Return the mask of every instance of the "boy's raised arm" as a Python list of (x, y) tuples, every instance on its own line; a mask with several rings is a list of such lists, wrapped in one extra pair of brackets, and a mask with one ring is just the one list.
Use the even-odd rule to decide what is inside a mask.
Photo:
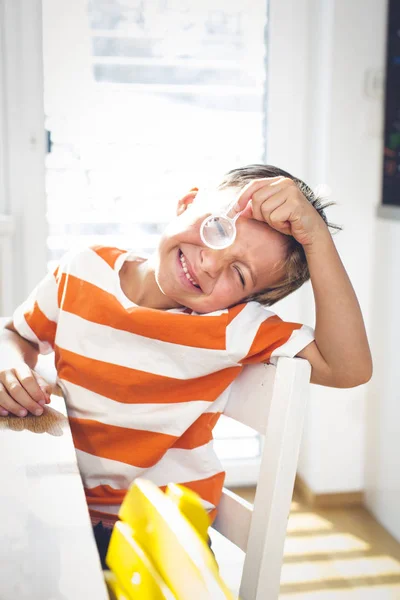
[(237, 210), (247, 207), (243, 214), (265, 222), (281, 233), (293, 236), (303, 247), (306, 255), (316, 306), (315, 342), (311, 343), (297, 355), (309, 361), (312, 367), (311, 382), (332, 387), (353, 387), (367, 382), (372, 374), (372, 360), (362, 315), (358, 301), (350, 280), (338, 254), (327, 226), (317, 211), (303, 195), (293, 180), (281, 177), (254, 180), (242, 192), (238, 201)]
[(333, 387), (353, 387), (367, 382), (372, 374), (372, 360), (362, 315), (356, 295), (329, 232), (326, 227), (326, 234), (316, 239), (313, 244), (305, 249), (316, 306), (315, 342), (301, 351), (298, 356), (305, 358), (312, 364), (312, 382)]

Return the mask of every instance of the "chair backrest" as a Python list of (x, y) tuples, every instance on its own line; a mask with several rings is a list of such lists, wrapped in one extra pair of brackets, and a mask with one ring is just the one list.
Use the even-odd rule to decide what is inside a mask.
[(232, 386), (230, 396), (224, 414), (254, 429), (264, 436), (259, 477), (253, 506), (235, 494), (225, 489), (218, 510), (218, 514), (213, 527), (246, 552), (240, 591), (240, 600), (277, 600), (279, 593), (280, 575), (287, 524), (294, 484), (306, 405), (308, 397), (311, 367), (306, 360), (294, 358), (279, 358), (276, 365), (261, 365), (247, 366)]

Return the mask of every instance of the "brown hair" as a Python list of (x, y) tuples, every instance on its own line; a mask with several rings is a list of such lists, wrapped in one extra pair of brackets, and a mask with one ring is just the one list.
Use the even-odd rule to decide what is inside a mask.
[[(285, 270), (285, 276), (281, 281), (250, 297), (246, 300), (256, 300), (262, 304), (269, 306), (284, 298), (302, 286), (310, 277), (307, 261), (303, 247), (293, 236), (287, 236), (287, 256), (283, 266)], [(292, 179), (306, 198), (318, 212), (328, 227), (339, 231), (341, 227), (328, 222), (324, 210), (327, 207), (334, 204), (334, 202), (323, 203), (323, 199), (317, 196), (304, 182), (285, 171), (274, 166), (261, 164), (254, 164), (234, 169), (225, 174), (218, 186), (219, 190), (231, 187), (243, 187), (252, 180), (256, 179), (281, 176)]]

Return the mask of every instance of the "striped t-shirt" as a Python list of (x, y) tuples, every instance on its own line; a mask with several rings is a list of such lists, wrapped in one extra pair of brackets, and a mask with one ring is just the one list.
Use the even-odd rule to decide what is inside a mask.
[(136, 305), (125, 296), (121, 288), (119, 274), (124, 261), (134, 259), (131, 253), (121, 249), (100, 246), (80, 250), (67, 254), (54, 273), (48, 274), (14, 314), (14, 326), (21, 336), (39, 345), (40, 352), (47, 353), (54, 349), (58, 379), (66, 394), (67, 411), (86, 496), (92, 516), (115, 515), (132, 481), (140, 475), (162, 487), (172, 482), (185, 484), (199, 494), (212, 512), (220, 498), (224, 477), (223, 469), (213, 450), (212, 430), (226, 405), (230, 385), (246, 363), (271, 362), (278, 356), (294, 356), (314, 339), (312, 329), (299, 324), (285, 322), (257, 302), (250, 302), (207, 314), (199, 314), (187, 309), (156, 310)]

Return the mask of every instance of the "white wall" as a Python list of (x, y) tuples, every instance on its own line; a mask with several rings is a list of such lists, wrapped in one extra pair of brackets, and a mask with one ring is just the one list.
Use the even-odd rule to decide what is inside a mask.
[[(345, 228), (334, 240), (352, 280), (363, 311), (374, 358), (374, 376), (369, 385), (349, 390), (337, 390), (313, 386), (306, 422), (298, 472), (315, 493), (366, 491), (367, 506), (392, 534), (400, 539), (400, 372), (397, 362), (397, 340), (400, 334), (400, 223), (379, 219), (376, 215), (381, 196), (383, 98), (379, 91), (366, 93), (368, 73), (384, 73), (387, 4), (385, 0), (271, 0), (268, 148), (268, 161), (288, 169), (302, 177), (313, 186), (319, 183), (328, 183), (339, 206), (328, 210), (328, 217)], [(295, 315), (303, 322), (314, 324), (312, 292), (308, 286), (278, 307), (285, 318)], [(285, 34), (273, 24), (283, 20), (285, 24)]]
[[(367, 97), (365, 89), (368, 70), (383, 70), (384, 56), (385, 13), (381, 0), (360, 0), (349, 2), (334, 0), (330, 2), (311, 2), (311, 18), (319, 14), (310, 36), (311, 89), (320, 89), (317, 96), (310, 95), (309, 122), (312, 133), (307, 169), (310, 182), (327, 181), (333, 190), (333, 199), (339, 203), (338, 207), (328, 211), (331, 219), (343, 225), (344, 229), (336, 238), (336, 244), (351, 278), (360, 302), (368, 330), (371, 331), (374, 316), (371, 310), (373, 248), (371, 244), (375, 234), (376, 210), (380, 197), (382, 98)], [(364, 489), (365, 425), (365, 403), (368, 385), (351, 390), (313, 389), (300, 471), (315, 492), (355, 491)], [(304, 315), (309, 314), (310, 296), (303, 298)], [(318, 56), (319, 48), (325, 61), (312, 58)]]
[(367, 398), (366, 497), (368, 507), (400, 542), (400, 376), (399, 357), (400, 315), (400, 221), (394, 222), (380, 219), (377, 224), (376, 237), (373, 245), (375, 258), (373, 266), (373, 279), (374, 283), (371, 296), (371, 308), (373, 315), (371, 337), (374, 361), (375, 375)]

